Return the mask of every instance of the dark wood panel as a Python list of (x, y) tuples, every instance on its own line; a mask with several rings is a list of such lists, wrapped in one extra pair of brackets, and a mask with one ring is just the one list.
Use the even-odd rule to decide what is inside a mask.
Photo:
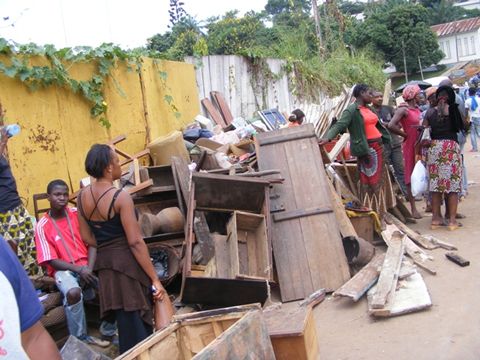
[[(334, 212), (325, 213), (311, 214), (307, 217), (300, 217), (272, 223), (272, 237), (274, 256), (280, 283), (282, 301), (300, 300), (319, 288), (335, 290), (349, 279), (349, 270)], [(271, 208), (284, 208), (286, 213), (309, 213), (309, 209), (332, 209), (330, 191), (317, 142), (312, 125), (308, 124), (297, 128), (291, 128), (258, 134), (257, 145), (260, 170), (279, 169), (285, 179), (284, 184), (272, 187), (276, 196), (271, 199)], [(274, 216), (282, 215), (281, 211)]]
[(182, 299), (183, 304), (200, 304), (223, 307), (255, 303), (260, 303), (263, 305), (267, 298), (268, 294), (268, 286), (267, 281), (245, 280), (193, 277), (186, 276), (185, 283)]

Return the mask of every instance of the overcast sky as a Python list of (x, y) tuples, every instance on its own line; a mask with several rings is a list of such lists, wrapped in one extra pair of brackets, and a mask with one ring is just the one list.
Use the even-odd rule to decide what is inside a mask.
[[(104, 42), (112, 42), (120, 45), (124, 48), (130, 48), (142, 46), (146, 43), (146, 39), (157, 33), (161, 33), (167, 30), (169, 4), (169, 0), (38, 0), (0, 0), (0, 38), (1, 37), (21, 43), (54, 44), (57, 48), (82, 45), (97, 46)], [(203, 20), (211, 16), (222, 15), (227, 11), (237, 9), (242, 13), (251, 10), (261, 11), (268, 0), (243, 0), (239, 1), (225, 0), (183, 0), (187, 12), (199, 20)], [(7, 16), (10, 18), (4, 22), (1, 18)]]

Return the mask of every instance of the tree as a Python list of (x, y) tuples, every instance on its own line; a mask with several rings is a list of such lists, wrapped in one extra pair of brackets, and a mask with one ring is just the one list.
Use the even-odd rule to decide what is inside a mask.
[(347, 43), (357, 48), (371, 47), (373, 51), (382, 53), (385, 60), (394, 64), (399, 71), (404, 71), (403, 50), (405, 50), (407, 69), (409, 73), (419, 71), (418, 58), (424, 66), (438, 63), (443, 56), (439, 48), (436, 36), (430, 28), (429, 23), (429, 11), (421, 5), (400, 1), (396, 2), (374, 5), (365, 12), (366, 18), (364, 22), (355, 22), (349, 28), (345, 36)]
[(273, 30), (266, 27), (262, 20), (262, 15), (254, 12), (247, 12), (244, 17), (237, 17), (238, 11), (229, 11), (220, 19), (211, 19), (209, 24), (207, 24), (208, 35), (207, 39), (208, 49), (211, 54), (222, 54), (229, 55), (234, 54), (249, 55), (260, 52), (264, 55), (268, 55), (268, 49), (274, 42), (275, 34)]
[(268, 0), (268, 1), (265, 7), (266, 12), (271, 15), (278, 15), (284, 13), (289, 13), (300, 12), (307, 13), (310, 11), (311, 5), (309, 0)]
[(179, 22), (185, 19), (188, 15), (184, 8), (183, 9), (184, 3), (185, 2), (178, 0), (170, 0), (170, 7), (169, 11), (170, 23), (171, 24), (167, 26), (170, 28), (174, 26)]

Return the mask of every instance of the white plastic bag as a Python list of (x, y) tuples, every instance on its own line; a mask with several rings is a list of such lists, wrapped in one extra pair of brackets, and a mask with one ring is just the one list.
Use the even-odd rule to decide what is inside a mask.
[(412, 173), (411, 178), (411, 189), (413, 197), (424, 194), (427, 191), (429, 178), (428, 173), (426, 168), (420, 159), (416, 164)]

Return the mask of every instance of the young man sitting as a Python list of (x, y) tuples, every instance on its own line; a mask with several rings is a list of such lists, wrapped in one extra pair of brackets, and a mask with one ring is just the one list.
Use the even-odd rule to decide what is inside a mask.
[[(94, 289), (97, 285), (98, 280), (92, 271), (96, 255), (96, 248), (87, 248), (80, 235), (77, 210), (67, 206), (69, 197), (69, 190), (67, 184), (62, 180), (55, 180), (48, 183), (47, 191), (51, 209), (37, 223), (35, 231), (35, 238), (37, 250), (37, 260), (39, 264), (45, 266), (49, 275), (55, 278), (57, 286), (64, 296), (64, 306), (70, 334), (87, 343), (104, 347), (109, 346), (109, 342), (87, 335), (87, 327), (84, 309), (83, 300), (90, 300), (95, 297)], [(112, 336), (116, 330), (114, 324), (103, 322), (100, 331), (107, 336)]]

